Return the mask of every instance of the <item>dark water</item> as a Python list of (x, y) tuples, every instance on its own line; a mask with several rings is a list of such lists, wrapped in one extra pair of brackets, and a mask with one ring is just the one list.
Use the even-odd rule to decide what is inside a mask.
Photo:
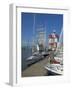
[(26, 59), (30, 56), (32, 55), (32, 48), (30, 47), (22, 47), (21, 50), (21, 58), (22, 70), (26, 69), (27, 67), (27, 63)]

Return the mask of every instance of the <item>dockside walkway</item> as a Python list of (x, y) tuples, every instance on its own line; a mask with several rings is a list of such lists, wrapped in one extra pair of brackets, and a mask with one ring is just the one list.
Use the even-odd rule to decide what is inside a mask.
[(35, 62), (37, 63), (33, 64), (26, 69), (22, 72), (22, 77), (35, 76), (45, 76), (49, 73), (48, 72), (44, 67), (49, 61), (49, 58), (47, 57), (45, 58), (44, 59), (39, 61), (40, 62)]

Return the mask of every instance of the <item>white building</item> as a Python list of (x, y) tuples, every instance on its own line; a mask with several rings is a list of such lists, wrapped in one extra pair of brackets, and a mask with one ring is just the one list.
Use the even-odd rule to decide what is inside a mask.
[(50, 34), (48, 38), (48, 41), (49, 49), (54, 50), (56, 50), (58, 42), (58, 35), (54, 32)]

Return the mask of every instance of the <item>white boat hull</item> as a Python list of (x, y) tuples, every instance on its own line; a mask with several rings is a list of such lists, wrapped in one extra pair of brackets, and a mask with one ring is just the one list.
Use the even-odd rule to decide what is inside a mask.
[(63, 66), (62, 66), (59, 64), (49, 64), (51, 65), (47, 64), (45, 67), (45, 69), (51, 72), (62, 75), (63, 73)]

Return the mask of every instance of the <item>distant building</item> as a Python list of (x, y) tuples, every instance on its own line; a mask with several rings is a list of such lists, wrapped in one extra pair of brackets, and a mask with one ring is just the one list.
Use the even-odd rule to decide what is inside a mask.
[(48, 38), (48, 43), (49, 47), (48, 45), (49, 49), (54, 50), (56, 50), (58, 42), (58, 40), (59, 36), (55, 33), (55, 31), (49, 35)]

